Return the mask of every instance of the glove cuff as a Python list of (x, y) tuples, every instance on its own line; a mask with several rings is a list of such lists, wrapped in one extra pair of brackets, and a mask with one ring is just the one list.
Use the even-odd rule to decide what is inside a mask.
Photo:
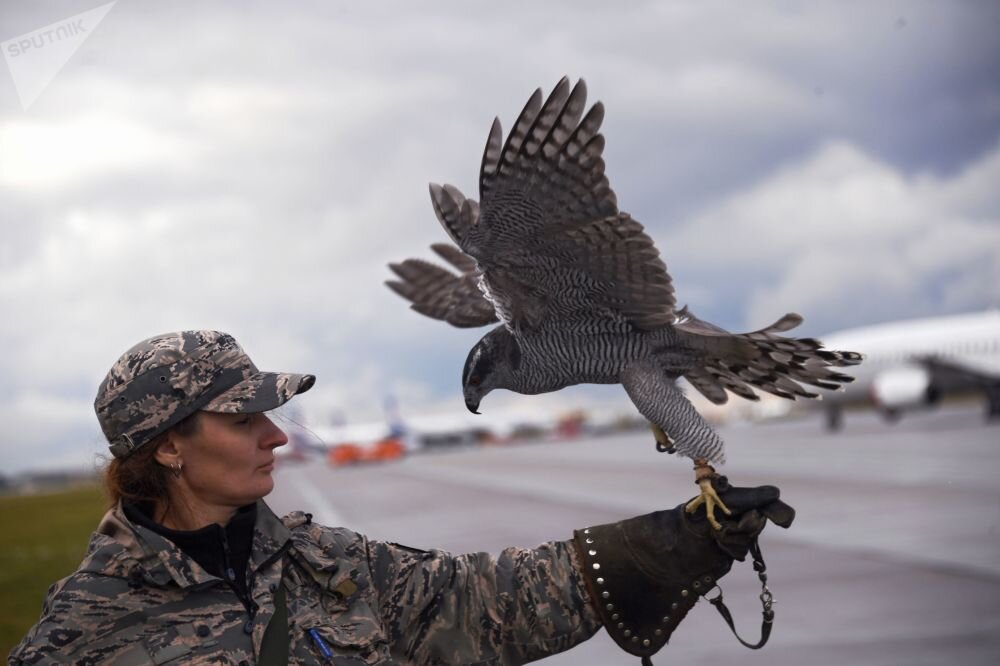
[(574, 541), (578, 549), (588, 588), (609, 635), (625, 651), (639, 657), (650, 657), (666, 644), (670, 636), (700, 597), (713, 588), (717, 580), (729, 570), (732, 561), (707, 540), (698, 544), (694, 551), (683, 542), (693, 541), (684, 523), (683, 508), (671, 510), (612, 524), (591, 527), (574, 532)]

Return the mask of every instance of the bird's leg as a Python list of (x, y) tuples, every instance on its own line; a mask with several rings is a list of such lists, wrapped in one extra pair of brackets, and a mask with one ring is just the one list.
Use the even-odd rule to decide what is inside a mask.
[(656, 447), (658, 452), (674, 453), (675, 449), (673, 441), (656, 423), (650, 422), (650, 425), (656, 441)]
[(712, 485), (712, 481), (717, 475), (715, 470), (705, 459), (695, 459), (694, 464), (697, 485), (701, 488), (700, 494), (688, 503), (685, 508), (688, 513), (694, 513), (700, 505), (705, 505), (707, 519), (712, 527), (717, 530), (721, 529), (721, 525), (714, 516), (714, 510), (717, 506), (727, 515), (731, 515), (730, 509), (721, 501)]

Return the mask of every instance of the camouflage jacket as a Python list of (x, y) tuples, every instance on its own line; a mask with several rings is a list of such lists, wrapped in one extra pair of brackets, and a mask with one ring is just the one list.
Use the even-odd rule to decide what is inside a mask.
[(295, 512), (279, 520), (261, 500), (258, 509), (247, 581), (256, 610), (252, 617), (226, 582), (207, 573), (169, 540), (126, 519), (120, 506), (108, 512), (92, 537), (87, 555), (77, 571), (50, 587), (40, 620), (10, 654), (9, 664), (59, 663), (136, 665), (141, 664), (255, 664), (266, 626), (274, 613), (274, 595), (280, 582), (287, 596), (290, 664), (519, 664), (562, 651), (587, 639), (599, 629), (571, 541), (550, 542), (535, 549), (509, 548), (496, 557), (483, 553), (455, 556), (439, 551), (422, 551), (368, 539), (349, 530), (313, 524), (307, 514)]

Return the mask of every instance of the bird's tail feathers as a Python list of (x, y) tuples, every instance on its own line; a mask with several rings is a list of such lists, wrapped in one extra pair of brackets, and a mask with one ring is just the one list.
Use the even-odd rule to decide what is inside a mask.
[(692, 385), (716, 405), (727, 402), (727, 390), (748, 400), (759, 400), (754, 388), (788, 399), (805, 398), (821, 398), (820, 394), (806, 389), (803, 385), (833, 390), (841, 389), (842, 385), (854, 381), (853, 377), (831, 368), (851, 366), (861, 362), (862, 354), (824, 349), (821, 342), (813, 338), (794, 338), (780, 335), (802, 323), (802, 316), (789, 312), (768, 327), (742, 334), (731, 334), (690, 314), (685, 306), (679, 313), (674, 328), (681, 333), (684, 343), (702, 355), (704, 363), (683, 374)]

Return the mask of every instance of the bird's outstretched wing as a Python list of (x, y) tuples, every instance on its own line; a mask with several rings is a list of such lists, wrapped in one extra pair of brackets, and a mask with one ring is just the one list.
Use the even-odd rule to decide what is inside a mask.
[(427, 316), (447, 322), (457, 327), (478, 327), (497, 322), (497, 317), (492, 303), (488, 301), (478, 287), (479, 276), (474, 260), (451, 244), (440, 243), (431, 246), (436, 253), (460, 271), (462, 275), (456, 275), (443, 267), (418, 259), (410, 259), (398, 264), (390, 264), (390, 268), (401, 280), (385, 282), (393, 291), (410, 301), (412, 309)]
[(598, 323), (603, 321), (627, 322), (640, 329), (651, 329), (672, 323), (675, 299), (670, 278), (653, 242), (636, 220), (618, 210), (616, 199), (604, 171), (604, 137), (599, 131), (605, 111), (599, 101), (584, 115), (587, 88), (581, 79), (571, 90), (567, 78), (561, 80), (543, 104), (541, 90), (535, 90), (504, 143), (499, 120), (495, 120), (486, 145), (480, 175), (481, 205), (464, 197), (455, 187), (431, 185), (432, 202), (443, 226), (464, 253), (474, 258), (482, 275), (481, 288), (508, 328), (535, 328), (545, 321)]

